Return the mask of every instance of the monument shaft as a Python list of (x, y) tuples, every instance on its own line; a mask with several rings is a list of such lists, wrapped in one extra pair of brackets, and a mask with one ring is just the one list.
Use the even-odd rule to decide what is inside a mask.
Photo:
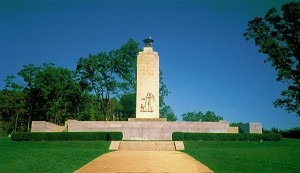
[(137, 77), (136, 108), (136, 118), (159, 118), (159, 58), (158, 53), (153, 51), (152, 44), (146, 44), (143, 51), (138, 53), (137, 62)]

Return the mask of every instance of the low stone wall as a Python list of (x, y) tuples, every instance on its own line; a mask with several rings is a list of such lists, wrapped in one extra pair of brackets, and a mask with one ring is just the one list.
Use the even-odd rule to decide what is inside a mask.
[(65, 130), (65, 126), (61, 126), (51, 123), (44, 121), (32, 121), (31, 133), (32, 132), (63, 132)]
[[(238, 133), (239, 131), (238, 127), (229, 127), (229, 122), (225, 121), (215, 122), (184, 122), (148, 121), (142, 120), (144, 121), (85, 121), (69, 120), (65, 122), (65, 126), (60, 126), (50, 123), (43, 121), (33, 121), (31, 132), (61, 132), (65, 131), (72, 132), (81, 132), (104, 131), (114, 131), (123, 133), (123, 140), (172, 140), (172, 132), (184, 132), (207, 133)], [(248, 123), (244, 125), (243, 130), (247, 133), (262, 133), (262, 127), (261, 123)]]
[(177, 131), (184, 132), (191, 132), (214, 133), (227, 133), (229, 128), (229, 124), (227, 121), (213, 122), (149, 122), (127, 121), (85, 121), (67, 120), (66, 123), (66, 131), (73, 132), (103, 131), (119, 131), (123, 132), (123, 140), (172, 140), (172, 133)]

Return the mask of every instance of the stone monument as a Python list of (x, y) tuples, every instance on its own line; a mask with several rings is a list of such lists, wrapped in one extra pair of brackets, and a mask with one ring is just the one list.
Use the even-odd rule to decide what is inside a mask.
[[(230, 127), (228, 121), (210, 122), (165, 122), (167, 118), (159, 118), (159, 58), (158, 53), (153, 51), (152, 45), (154, 41), (151, 37), (144, 40), (145, 45), (143, 51), (138, 53), (137, 62), (136, 108), (136, 118), (129, 118), (128, 121), (85, 121), (69, 120), (65, 122), (65, 126), (60, 126), (44, 121), (32, 121), (32, 125), (31, 132), (89, 132), (96, 131), (111, 132), (115, 131), (123, 133), (123, 140), (172, 140), (172, 136), (173, 132), (207, 133), (239, 133), (239, 129), (236, 127)], [(247, 133), (262, 133), (262, 127), (261, 123), (249, 123), (242, 129)]]
[(150, 36), (149, 38), (142, 40), (145, 44), (143, 51), (138, 53), (137, 62), (137, 74), (136, 97), (136, 119), (159, 119), (159, 58), (158, 53), (153, 51), (152, 45), (154, 41)]

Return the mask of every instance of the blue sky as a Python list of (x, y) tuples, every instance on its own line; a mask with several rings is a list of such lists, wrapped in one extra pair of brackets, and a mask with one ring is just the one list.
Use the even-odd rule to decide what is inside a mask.
[(300, 118), (294, 114), (290, 114), (278, 108), (274, 108), (272, 102), (279, 97), (286, 84), (278, 83), (275, 79), (276, 73), (269, 63), (264, 63), (265, 55), (260, 54), (252, 41), (246, 41), (243, 35), (247, 27), (247, 22), (257, 16), (264, 16), (271, 7), (279, 7), (287, 1), (267, 0), (235, 0), (163, 1), (139, 1), (135, 0), (127, 1), (79, 1), (15, 1), (1, 0), (0, 5), (0, 89), (5, 88), (4, 78), (9, 75), (15, 75), (26, 64), (32, 63), (38, 65), (45, 63), (51, 63), (74, 70), (80, 57), (86, 57), (90, 53), (95, 54), (101, 51), (108, 51), (118, 48), (132, 38), (142, 44), (142, 40), (150, 36), (154, 39), (154, 50), (158, 52), (160, 57), (160, 67), (163, 72), (164, 80), (171, 94), (166, 98), (166, 103), (171, 106), (177, 116), (190, 111), (212, 111), (231, 122), (261, 122), (265, 128), (277, 127), (282, 129), (300, 126)]

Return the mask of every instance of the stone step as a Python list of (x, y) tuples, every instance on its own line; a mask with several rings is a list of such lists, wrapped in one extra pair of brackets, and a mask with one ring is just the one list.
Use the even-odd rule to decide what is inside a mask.
[(119, 150), (132, 151), (175, 151), (176, 149), (174, 143), (174, 141), (121, 141), (119, 146)]
[(119, 150), (120, 141), (111, 141), (111, 143), (109, 147), (109, 150)]

